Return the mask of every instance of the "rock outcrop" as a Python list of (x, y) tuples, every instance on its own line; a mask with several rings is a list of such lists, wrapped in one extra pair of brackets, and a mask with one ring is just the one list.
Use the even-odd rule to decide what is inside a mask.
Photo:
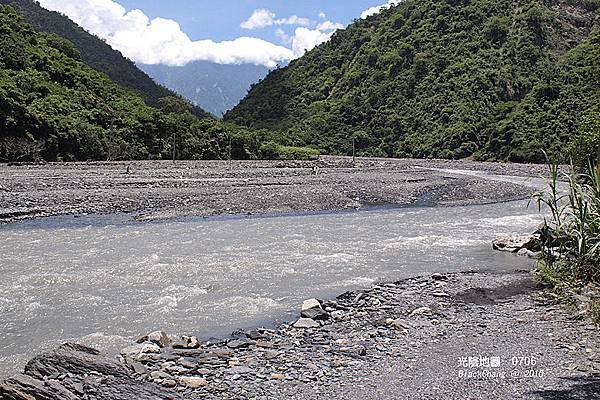
[(131, 372), (122, 364), (115, 360), (102, 356), (97, 350), (77, 344), (68, 343), (63, 345), (56, 350), (43, 353), (35, 357), (26, 365), (24, 373), (10, 378), (0, 383), (0, 398), (4, 400), (31, 400), (35, 399), (52, 400), (79, 400), (83, 399), (112, 400), (130, 400), (134, 399), (151, 400), (172, 400), (181, 398), (178, 394), (151, 382), (136, 380)]

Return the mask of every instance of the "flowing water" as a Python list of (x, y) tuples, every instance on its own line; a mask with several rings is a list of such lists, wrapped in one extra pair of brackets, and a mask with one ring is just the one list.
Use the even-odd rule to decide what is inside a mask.
[(173, 334), (195, 334), (203, 338), (226, 335), (237, 329), (294, 318), (301, 300), (312, 297), (332, 297), (347, 290), (365, 287), (376, 281), (388, 281), (428, 273), (471, 269), (506, 270), (530, 267), (530, 260), (512, 255), (491, 251), (490, 241), (500, 232), (531, 233), (542, 217), (524, 201), (491, 205), (442, 208), (406, 208), (314, 215), (227, 219), (188, 219), (156, 223), (130, 223), (119, 217), (54, 218), (0, 227), (0, 377), (16, 371), (35, 354), (69, 340), (75, 340), (113, 352), (149, 331), (161, 329)]

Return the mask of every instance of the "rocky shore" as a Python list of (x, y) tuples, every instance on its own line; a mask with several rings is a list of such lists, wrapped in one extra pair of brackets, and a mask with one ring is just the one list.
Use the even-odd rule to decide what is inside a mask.
[(261, 328), (237, 332), (228, 340), (202, 343), (193, 337), (171, 337), (163, 332), (153, 332), (123, 350), (118, 358), (102, 356), (92, 349), (73, 344), (40, 355), (28, 363), (23, 374), (6, 380), (0, 386), (0, 399), (238, 399), (312, 399), (321, 398), (346, 399), (429, 399), (452, 398), (479, 399), (591, 399), (600, 396), (600, 347), (597, 328), (580, 313), (574, 313), (556, 304), (532, 279), (529, 272), (495, 273), (468, 272), (453, 274), (436, 274), (373, 286), (368, 289), (345, 293), (332, 300), (309, 299), (299, 308), (298, 319), (273, 329)]
[(180, 161), (176, 163), (162, 161), (73, 163), (61, 163), (37, 165), (14, 165), (0, 164), (0, 224), (47, 216), (130, 213), (138, 220), (154, 220), (190, 216), (233, 215), (328, 211), (380, 206), (480, 204), (528, 198), (534, 190), (519, 185), (444, 171), (448, 169), (479, 171), (502, 175), (539, 176), (545, 174), (545, 166), (432, 160), (357, 159), (355, 163), (348, 157), (322, 157), (314, 161)]

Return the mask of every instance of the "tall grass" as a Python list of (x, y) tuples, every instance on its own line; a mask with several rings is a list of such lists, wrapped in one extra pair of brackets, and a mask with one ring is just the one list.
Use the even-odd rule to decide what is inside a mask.
[[(564, 282), (589, 282), (600, 283), (600, 165), (590, 166), (588, 173), (580, 174), (573, 172), (562, 177), (558, 165), (550, 165), (550, 178), (548, 188), (535, 196), (540, 211), (545, 206), (549, 211), (549, 215), (542, 230), (542, 250), (538, 265), (538, 271), (547, 282), (554, 285)], [(566, 189), (561, 188), (561, 180), (566, 181)]]

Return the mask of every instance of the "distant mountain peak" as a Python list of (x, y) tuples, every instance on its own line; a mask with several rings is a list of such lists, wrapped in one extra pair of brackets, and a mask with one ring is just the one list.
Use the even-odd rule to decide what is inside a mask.
[(196, 105), (210, 112), (216, 116), (220, 116), (237, 105), (240, 100), (245, 97), (252, 85), (258, 82), (266, 76), (270, 70), (266, 67), (249, 64), (242, 64), (238, 65), (232, 64), (218, 64), (207, 61), (196, 61), (181, 67), (175, 67), (163, 65), (137, 65), (141, 69), (159, 83), (173, 90)]

